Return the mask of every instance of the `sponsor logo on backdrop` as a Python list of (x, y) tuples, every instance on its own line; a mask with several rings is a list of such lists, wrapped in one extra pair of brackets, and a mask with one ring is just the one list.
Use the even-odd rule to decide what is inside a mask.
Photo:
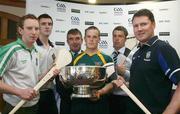
[(116, 16), (123, 15), (123, 9), (120, 7), (114, 7), (113, 11), (114, 9), (114, 15)]
[(159, 9), (159, 11), (168, 11), (170, 9), (166, 8), (161, 8), (163, 9)]
[(119, 22), (115, 22), (112, 24), (117, 25), (121, 25), (121, 23)]
[(108, 33), (100, 33), (100, 36), (103, 37), (108, 37)]
[(104, 11), (100, 11), (99, 14), (106, 14), (108, 13)]
[(130, 14), (134, 14), (138, 11), (136, 10), (130, 10), (132, 11), (128, 11), (129, 16)]
[(105, 40), (100, 40), (99, 44), (99, 48), (107, 49), (108, 47), (108, 42)]
[(99, 25), (108, 25), (110, 23), (106, 22), (99, 22)]
[(170, 20), (159, 20), (159, 23), (170, 23)]
[(66, 5), (62, 3), (58, 3), (56, 4), (57, 8), (57, 12), (66, 12)]
[(56, 33), (65, 33), (67, 31), (63, 30), (55, 30)]
[(61, 21), (59, 22), (66, 21), (64, 19), (60, 19), (56, 18), (56, 21)]
[(170, 36), (170, 32), (159, 32), (159, 36)]
[(94, 11), (87, 11), (89, 10), (85, 11), (84, 13), (93, 14), (96, 12)]
[(85, 21), (85, 25), (94, 25), (94, 22), (89, 21)]
[(74, 25), (80, 25), (80, 18), (75, 16), (71, 16), (71, 24)]
[(80, 13), (80, 10), (78, 9), (71, 9), (71, 12), (74, 13)]
[(50, 6), (41, 5), (40, 7), (43, 8), (50, 8)]
[(57, 41), (56, 40), (55, 45), (64, 46), (65, 46), (65, 42), (59, 42)]
[(131, 26), (132, 26), (132, 18), (128, 18), (128, 25)]

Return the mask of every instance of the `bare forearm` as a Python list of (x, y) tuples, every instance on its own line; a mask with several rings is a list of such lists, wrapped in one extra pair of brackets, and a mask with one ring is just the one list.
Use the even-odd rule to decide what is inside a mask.
[(111, 90), (112, 92), (113, 87), (113, 83), (108, 83), (107, 85), (98, 91), (100, 95), (103, 95), (109, 93)]
[(163, 113), (164, 114), (177, 114), (178, 112), (179, 110), (180, 112), (180, 82), (179, 82), (175, 92), (171, 100), (171, 101)]
[(98, 91), (100, 94), (101, 95), (106, 94), (113, 90), (113, 88), (120, 88), (123, 84), (123, 82), (125, 82), (123, 78), (120, 76), (119, 75), (118, 79), (114, 80), (110, 83), (105, 86), (105, 87)]
[(0, 80), (0, 81), (0, 90), (2, 93), (6, 93), (11, 94), (18, 95), (18, 89), (12, 86), (8, 85), (1, 81), (3, 80)]

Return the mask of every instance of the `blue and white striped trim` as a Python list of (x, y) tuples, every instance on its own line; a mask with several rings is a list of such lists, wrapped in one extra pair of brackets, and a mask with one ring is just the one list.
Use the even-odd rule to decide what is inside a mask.
[(170, 68), (166, 70), (165, 75), (167, 75), (169, 73), (170, 69)]
[(174, 74), (175, 73), (179, 71), (180, 71), (180, 68), (179, 68), (175, 70), (170, 74), (169, 78), (171, 78)]

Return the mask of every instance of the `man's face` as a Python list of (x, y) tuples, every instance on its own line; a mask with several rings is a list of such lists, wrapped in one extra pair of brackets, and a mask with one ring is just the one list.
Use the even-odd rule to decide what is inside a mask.
[(154, 36), (155, 23), (150, 21), (148, 17), (146, 16), (138, 16), (140, 17), (135, 17), (133, 21), (133, 28), (135, 36), (137, 39), (138, 40), (142, 43), (145, 43), (146, 42)]
[(99, 34), (97, 30), (91, 29), (87, 31), (85, 38), (86, 48), (88, 49), (92, 49), (93, 50), (98, 48), (98, 44), (100, 40)]
[(39, 35), (39, 25), (38, 20), (32, 19), (27, 19), (24, 21), (24, 25), (23, 28), (20, 28), (19, 26), (18, 30), (21, 36), (22, 36), (22, 40), (24, 41), (27, 46), (29, 46), (33, 45), (33, 44), (37, 39)]
[(51, 19), (49, 18), (42, 18), (39, 20), (40, 28), (40, 33), (41, 35), (49, 37), (49, 35), (50, 35), (52, 31), (53, 23)]
[(81, 50), (81, 46), (83, 42), (83, 40), (80, 34), (70, 34), (66, 37), (68, 37), (67, 40), (67, 42), (71, 51), (75, 52), (79, 52), (77, 51)]
[(113, 33), (113, 47), (117, 50), (118, 50), (123, 47), (125, 46), (126, 37), (125, 36), (124, 32), (119, 30), (115, 30)]

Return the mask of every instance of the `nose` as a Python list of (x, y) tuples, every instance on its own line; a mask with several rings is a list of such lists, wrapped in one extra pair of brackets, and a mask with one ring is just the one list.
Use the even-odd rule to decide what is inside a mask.
[(34, 34), (38, 33), (38, 30), (34, 28), (32, 30), (32, 34)]
[(141, 31), (142, 29), (142, 27), (140, 25), (137, 27), (138, 31)]

